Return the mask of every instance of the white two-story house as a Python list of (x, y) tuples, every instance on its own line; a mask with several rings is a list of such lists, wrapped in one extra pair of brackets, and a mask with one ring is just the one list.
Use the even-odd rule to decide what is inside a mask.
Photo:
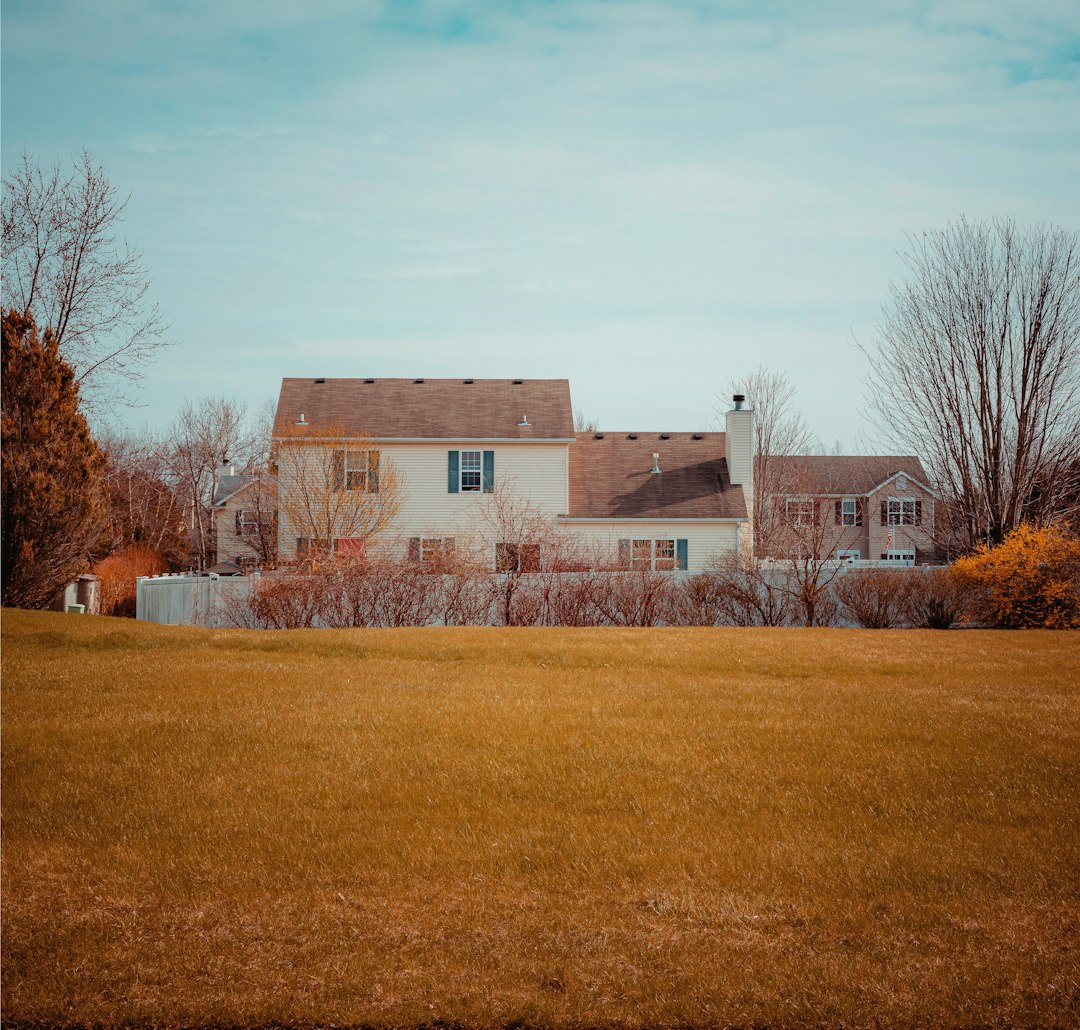
[[(274, 429), (279, 471), (279, 556), (288, 561), (312, 547), (340, 554), (386, 552), (421, 562), (466, 549), (496, 570), (512, 562), (522, 569), (544, 562), (554, 531), (563, 543), (562, 554), (588, 552), (590, 561), (631, 568), (702, 569), (716, 556), (749, 544), (754, 416), (739, 396), (726, 419), (726, 433), (575, 432), (568, 380), (526, 379), (292, 379), (283, 379)], [(543, 543), (527, 538), (543, 522)]]

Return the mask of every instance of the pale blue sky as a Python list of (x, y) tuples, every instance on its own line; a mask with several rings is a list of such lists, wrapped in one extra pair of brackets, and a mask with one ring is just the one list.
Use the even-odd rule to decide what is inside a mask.
[(4, 0), (2, 141), (5, 170), (24, 148), (51, 160), (89, 149), (131, 199), (124, 231), (141, 246), (176, 346), (153, 365), (134, 421), (168, 422), (183, 398), (225, 392), (256, 402), (276, 393), (282, 376), (569, 377), (575, 404), (610, 428), (693, 430), (711, 425), (731, 377), (764, 362), (800, 383), (800, 405), (826, 445), (860, 446), (863, 361), (853, 341), (871, 342), (890, 279), (902, 278), (905, 236), (958, 218), (1000, 215), (1080, 229), (1080, 5), (1073, 0), (1007, 2), (564, 2), (468, 3), (331, 0), (322, 3), (110, 0)]

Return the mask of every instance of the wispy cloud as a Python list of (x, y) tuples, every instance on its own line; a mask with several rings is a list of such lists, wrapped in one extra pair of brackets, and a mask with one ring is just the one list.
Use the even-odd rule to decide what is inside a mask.
[[(799, 375), (810, 415), (826, 438), (852, 435), (862, 367), (850, 337), (869, 337), (906, 232), (936, 226), (964, 212), (1080, 225), (1080, 4), (1054, 0), (1027, 9), (1012, 3), (898, 0), (878, 4), (557, 0), (510, 5), (331, 1), (312, 10), (281, 0), (252, 7), (203, 1), (160, 7), (133, 0), (10, 2), (3, 7), (3, 144), (9, 154), (27, 146), (51, 156), (90, 147), (133, 198), (126, 231), (144, 245), (180, 345), (159, 365), (161, 407), (172, 408), (168, 380), (203, 364), (261, 398), (286, 373), (354, 374), (362, 361), (380, 374), (457, 372), (456, 361), (480, 376), (508, 357), (526, 374), (567, 374), (601, 420), (630, 426), (646, 410), (657, 425), (701, 425), (714, 387), (748, 364), (771, 363)], [(670, 364), (672, 389), (656, 390), (656, 362)], [(268, 356), (251, 372), (250, 347)]]

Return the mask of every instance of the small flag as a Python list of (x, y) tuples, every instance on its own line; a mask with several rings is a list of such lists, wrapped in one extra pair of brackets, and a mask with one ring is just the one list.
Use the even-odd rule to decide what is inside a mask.
[(887, 537), (886, 548), (888, 550), (892, 548), (893, 540), (893, 534), (891, 528)]

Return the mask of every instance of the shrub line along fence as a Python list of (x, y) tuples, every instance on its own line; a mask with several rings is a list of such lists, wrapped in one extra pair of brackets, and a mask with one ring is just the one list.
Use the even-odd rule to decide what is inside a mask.
[(800, 576), (789, 562), (731, 562), (710, 572), (628, 571), (439, 574), (409, 565), (329, 562), (317, 571), (290, 569), (242, 577), (184, 574), (138, 578), (136, 596), (136, 618), (161, 624), (253, 628), (324, 628), (465, 625), (606, 626), (776, 626), (793, 625), (948, 628), (969, 618), (971, 591), (944, 567), (905, 568), (901, 562), (850, 563), (830, 561), (819, 577)]

